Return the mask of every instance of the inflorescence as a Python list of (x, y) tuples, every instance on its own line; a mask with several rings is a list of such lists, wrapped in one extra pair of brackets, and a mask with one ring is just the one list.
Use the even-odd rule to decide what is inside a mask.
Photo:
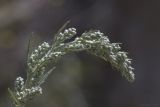
[(22, 77), (18, 77), (15, 82), (15, 87), (14, 91), (9, 90), (10, 93), (14, 103), (15, 107), (24, 107), (27, 100), (31, 99), (40, 94), (42, 94), (42, 90), (41, 85), (46, 79), (50, 73), (54, 70), (57, 63), (63, 55), (70, 53), (84, 50), (101, 58), (108, 62), (115, 68), (121, 72), (122, 76), (124, 76), (128, 81), (133, 82), (134, 80), (134, 76), (133, 69), (131, 66), (131, 59), (128, 58), (126, 52), (121, 51), (121, 46), (120, 48), (119, 43), (111, 43), (107, 36), (106, 36), (98, 30), (92, 30), (84, 33), (79, 37), (75, 37), (75, 39), (74, 40), (70, 42), (66, 42), (66, 40), (70, 39), (76, 35), (76, 29), (74, 28), (70, 28), (65, 30), (57, 33), (55, 36), (53, 42), (50, 44), (46, 42), (45, 42), (38, 46), (38, 48), (33, 51), (29, 56), (27, 63), (28, 67), (27, 72), (27, 77), (25, 81)]

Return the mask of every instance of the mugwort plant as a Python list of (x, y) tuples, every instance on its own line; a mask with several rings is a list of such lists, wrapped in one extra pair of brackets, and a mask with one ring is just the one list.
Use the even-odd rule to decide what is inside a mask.
[[(108, 37), (102, 33), (98, 30), (92, 30), (84, 32), (80, 37), (76, 37), (76, 29), (74, 28), (70, 28), (63, 30), (66, 26), (68, 22), (62, 26), (62, 27), (54, 37), (54, 38), (51, 43), (44, 42), (35, 49), (32, 51), (30, 55), (28, 55), (26, 73), (27, 71), (27, 77), (25, 81), (22, 77), (17, 77), (14, 84), (15, 85), (13, 90), (9, 89), (8, 90), (10, 94), (14, 107), (24, 107), (28, 100), (35, 98), (35, 96), (42, 94), (42, 90), (41, 86), (45, 81), (50, 74), (56, 67), (57, 62), (59, 61), (62, 56), (69, 53), (76, 52), (84, 50), (89, 53), (101, 58), (108, 62), (115, 68), (119, 71), (121, 72), (122, 76), (124, 76), (129, 82), (133, 82), (135, 78), (134, 77), (133, 69), (131, 65), (131, 59), (127, 57), (127, 53), (123, 51), (121, 51), (120, 43), (111, 43)], [(72, 38), (75, 37), (75, 39), (71, 41), (68, 42), (66, 41)]]

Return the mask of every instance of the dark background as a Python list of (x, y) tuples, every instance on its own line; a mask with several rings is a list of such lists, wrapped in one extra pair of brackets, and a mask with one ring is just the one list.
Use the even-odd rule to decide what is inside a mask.
[(134, 73), (136, 74), (136, 78), (135, 82), (131, 84), (121, 77), (121, 74), (115, 70), (108, 64), (102, 60), (85, 52), (75, 53), (64, 56), (59, 62), (57, 70), (52, 74), (44, 85), (43, 95), (28, 103), (27, 107), (160, 107), (160, 51), (160, 0), (0, 0), (0, 107), (12, 107), (8, 95), (7, 88), (13, 86), (13, 82), (17, 76), (25, 77), (25, 60), (28, 40), (32, 32), (34, 32), (34, 36), (32, 38), (32, 48), (33, 48), (43, 41), (50, 41), (56, 32), (67, 20), (71, 21), (68, 27), (76, 27), (78, 31), (79, 36), (83, 31), (91, 29), (98, 29), (107, 34), (112, 42), (119, 42), (123, 43), (123, 50), (129, 52), (129, 55), (133, 60)]

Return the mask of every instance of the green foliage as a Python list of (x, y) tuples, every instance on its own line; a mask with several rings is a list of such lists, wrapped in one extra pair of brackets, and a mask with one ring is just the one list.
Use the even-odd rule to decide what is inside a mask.
[(134, 80), (134, 76), (133, 69), (131, 66), (131, 59), (128, 58), (126, 52), (121, 51), (121, 46), (120, 48), (119, 43), (111, 43), (108, 38), (107, 36), (106, 36), (98, 30), (91, 30), (82, 34), (80, 37), (76, 37), (73, 41), (69, 42), (65, 42), (69, 39), (76, 35), (76, 30), (75, 28), (71, 28), (67, 29), (62, 32), (62, 31), (66, 25), (66, 23), (58, 32), (55, 36), (54, 39), (51, 44), (45, 42), (38, 46), (38, 48), (33, 51), (28, 57), (27, 64), (27, 78), (24, 82), (24, 80), (22, 77), (18, 77), (15, 82), (15, 86), (14, 91), (9, 90), (12, 100), (15, 106), (16, 107), (24, 107), (26, 102), (31, 99), (32, 99), (36, 96), (42, 94), (42, 91), (41, 84), (44, 83), (48, 76), (56, 67), (56, 65), (59, 59), (64, 55), (70, 53), (84, 50), (101, 58), (108, 62), (115, 68), (119, 71), (121, 72), (122, 76), (124, 76), (129, 82), (133, 82)]

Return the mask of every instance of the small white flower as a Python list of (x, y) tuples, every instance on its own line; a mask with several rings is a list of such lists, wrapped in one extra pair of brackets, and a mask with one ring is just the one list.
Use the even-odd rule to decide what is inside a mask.
[(65, 29), (64, 34), (67, 35), (69, 31), (67, 29), (66, 31)]
[(42, 57), (41, 62), (45, 61), (44, 57), (43, 59)]
[(35, 53), (38, 53), (38, 50), (35, 50)]
[(41, 50), (43, 48), (40, 46), (38, 46), (38, 49)]

